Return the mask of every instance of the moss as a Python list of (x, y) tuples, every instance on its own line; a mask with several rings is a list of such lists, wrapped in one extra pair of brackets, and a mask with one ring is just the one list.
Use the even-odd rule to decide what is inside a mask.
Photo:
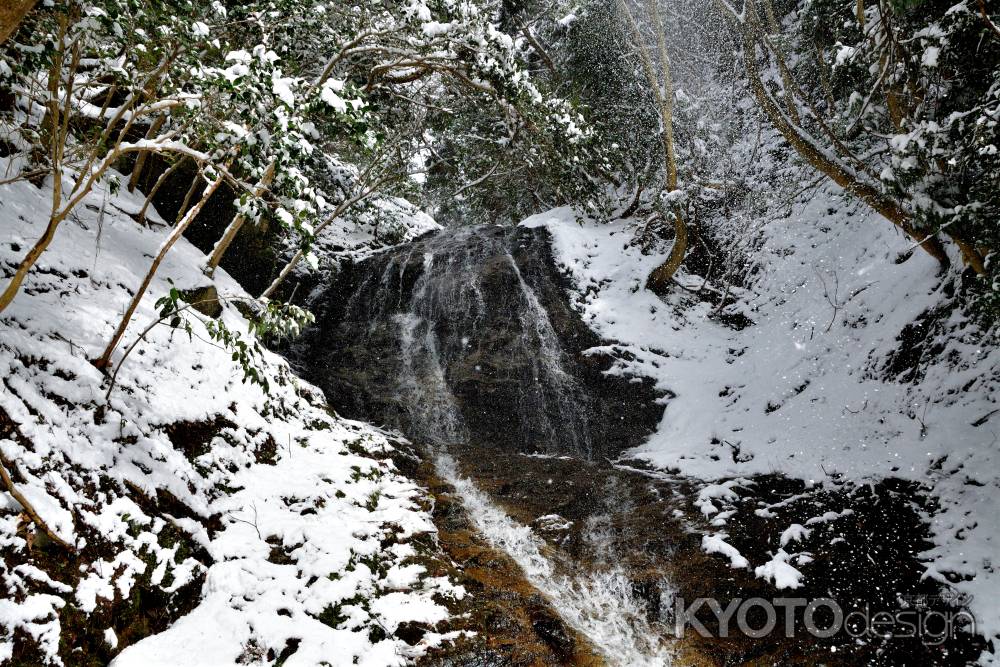
[(275, 465), (277, 462), (277, 443), (271, 435), (267, 434), (264, 442), (257, 446), (253, 452), (255, 461), (260, 464)]
[(338, 603), (327, 607), (318, 616), (319, 621), (332, 628), (337, 628), (348, 619), (348, 616), (342, 613), (343, 606), (358, 606), (364, 609), (368, 610), (368, 601), (361, 593)]

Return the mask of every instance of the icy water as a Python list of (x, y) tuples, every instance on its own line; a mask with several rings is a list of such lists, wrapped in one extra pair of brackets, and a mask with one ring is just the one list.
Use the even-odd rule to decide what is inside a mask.
[[(439, 474), (455, 488), (478, 531), (494, 546), (509, 554), (523, 571), (528, 581), (547, 597), (565, 622), (588, 639), (598, 649), (609, 664), (655, 667), (670, 664), (672, 653), (664, 635), (665, 625), (650, 619), (648, 604), (636, 595), (631, 576), (622, 565), (613, 540), (598, 518), (582, 536), (599, 558), (583, 564), (554, 549), (529, 527), (514, 520), (468, 477), (459, 472), (455, 460), (446, 454), (439, 454), (435, 461)], [(671, 590), (668, 580), (661, 580), (661, 595), (669, 598)], [(662, 608), (669, 608), (671, 600), (666, 599)]]

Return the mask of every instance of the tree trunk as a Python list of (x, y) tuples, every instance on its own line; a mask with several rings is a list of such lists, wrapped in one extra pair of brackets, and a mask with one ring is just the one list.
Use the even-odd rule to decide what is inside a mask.
[(39, 257), (47, 248), (51, 242), (59, 225), (63, 220), (65, 216), (52, 216), (42, 236), (31, 249), (18, 266), (14, 275), (3, 292), (0, 296), (0, 314), (12, 302), (25, 278)]
[(675, 273), (680, 267), (685, 257), (688, 244), (688, 233), (687, 226), (682, 217), (679, 209), (675, 207), (673, 213), (673, 218), (675, 235), (671, 251), (666, 261), (653, 270), (647, 279), (646, 287), (655, 293), (661, 295), (666, 293)]
[[(793, 79), (779, 42), (775, 38), (774, 45), (778, 63), (778, 67), (784, 88), (784, 96), (789, 116), (797, 125), (800, 121), (794, 98), (794, 87)], [(763, 0), (771, 34), (777, 38), (782, 33), (771, 0)]]
[(986, 272), (985, 258), (981, 252), (971, 244), (965, 241), (953, 234), (948, 234), (952, 239), (959, 249), (966, 265), (970, 267), (979, 275), (984, 275)]
[[(14, 275), (0, 296), (0, 314), (4, 311), (13, 300), (31, 269), (50, 244), (58, 227), (67, 215), (68, 211), (61, 211), (62, 195), (62, 168), (61, 155), (64, 148), (61, 134), (60, 109), (58, 98), (59, 80), (62, 72), (63, 52), (59, 49), (54, 56), (48, 75), (47, 86), (49, 95), (48, 108), (43, 119), (43, 139), (48, 146), (53, 179), (52, 203), (49, 222), (43, 234), (18, 265)], [(7, 25), (3, 21), (9, 9), (0, 10), (0, 29)], [(66, 30), (65, 20), (60, 23), (59, 39), (61, 43)], [(24, 15), (30, 9), (30, 5), (24, 11)]]
[(147, 211), (158, 191), (163, 185), (180, 167), (186, 160), (186, 158), (181, 158), (163, 172), (146, 195), (144, 202), (137, 216), (139, 224), (145, 225), (145, 220)]
[[(646, 10), (656, 31), (658, 53), (664, 82), (661, 88), (650, 53), (642, 42), (641, 33), (635, 20), (624, 1), (620, 0), (620, 5), (629, 23), (650, 86), (657, 100), (661, 121), (661, 132), (666, 172), (664, 188), (669, 193), (678, 189), (678, 177), (672, 124), (673, 98), (672, 81), (664, 27), (654, 0), (646, 0)], [(687, 227), (679, 208), (675, 206), (673, 212), (674, 242), (667, 260), (653, 271), (647, 279), (646, 287), (659, 294), (665, 293), (674, 275), (684, 260), (687, 249)]]
[(19, 25), (36, 4), (38, 0), (3, 0), (0, 3), (0, 44), (2, 44), (15, 33)]
[[(242, 214), (237, 214), (228, 226), (213, 250), (204, 271), (207, 276), (211, 277), (225, 253), (246, 221), (246, 216)], [(256, 197), (262, 196), (272, 182), (275, 171), (275, 164), (271, 161), (254, 192)]]
[(174, 228), (162, 244), (150, 268), (133, 297), (109, 343), (100, 357), (92, 361), (93, 365), (102, 370), (107, 368), (110, 364), (111, 356), (119, 343), (129, 323), (166, 254), (181, 236), (186, 229), (197, 216), (208, 200), (224, 180), (224, 176), (220, 173), (215, 180), (206, 188), (200, 199), (187, 213)]
[(748, 27), (743, 25), (744, 37), (744, 60), (751, 91), (761, 107), (774, 125), (794, 149), (811, 165), (847, 191), (855, 195), (870, 207), (901, 229), (939, 262), (943, 270), (951, 264), (940, 240), (913, 227), (910, 214), (896, 201), (882, 193), (874, 187), (862, 181), (851, 171), (814, 143), (812, 139), (798, 129), (783, 113), (765, 89), (757, 67), (755, 42), (748, 33)]
[(824, 91), (828, 109), (828, 115), (831, 116), (836, 112), (836, 107), (831, 82), (827, 70), (827, 65), (824, 58), (822, 48), (818, 40), (814, 42), (816, 59), (821, 85)]
[[(150, 151), (143, 151), (138, 154), (127, 188), (129, 192), (133, 192), (137, 186)], [(166, 119), (166, 114), (155, 117), (146, 134), (146, 139), (151, 139), (155, 137), (164, 124)]]

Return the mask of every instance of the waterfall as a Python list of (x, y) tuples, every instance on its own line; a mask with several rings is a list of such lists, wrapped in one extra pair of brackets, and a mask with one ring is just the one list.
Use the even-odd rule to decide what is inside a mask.
[[(334, 318), (342, 329), (338, 336), (354, 349), (355, 358), (377, 348), (384, 354), (370, 363), (392, 369), (384, 374), (394, 392), (392, 409), (379, 416), (412, 437), (438, 443), (465, 441), (472, 437), (485, 441), (505, 440), (528, 452), (559, 453), (589, 458), (593, 455), (591, 401), (570, 369), (571, 361), (537, 293), (517, 262), (518, 229), (495, 227), (462, 228), (431, 235), (378, 259), (355, 281), (349, 294), (337, 293), (340, 304)], [(517, 417), (504, 423), (483, 408), (487, 401)], [(352, 358), (361, 375), (363, 364)]]
[[(525, 349), (535, 349), (538, 353), (533, 362), (536, 380), (553, 389), (560, 423), (554, 425), (548, 418), (548, 412), (539, 413), (545, 417), (545, 426), (550, 438), (555, 440), (560, 430), (568, 435), (573, 451), (583, 454), (587, 459), (592, 456), (590, 433), (584, 414), (589, 402), (584, 394), (580, 391), (574, 379), (564, 368), (565, 355), (547, 313), (530, 286), (526, 283), (520, 270), (511, 254), (506, 253), (517, 281), (521, 296), (527, 306), (519, 312), (522, 329), (526, 332), (533, 331), (535, 341), (529, 341)], [(536, 344), (529, 348), (530, 343)]]
[[(319, 384), (338, 409), (354, 407), (355, 416), (386, 423), (432, 449), (439, 474), (453, 486), (482, 537), (514, 558), (531, 584), (547, 596), (564, 621), (600, 649), (609, 664), (662, 666), (671, 662), (657, 608), (637, 595), (607, 523), (598, 516), (588, 519), (582, 538), (590, 558), (584, 563), (576, 561), (509, 516), (472, 479), (459, 473), (455, 452), (522, 454), (525, 467), (554, 456), (600, 461), (635, 441), (651, 397), (635, 393), (643, 386), (623, 379), (619, 385), (587, 386), (603, 379), (592, 357), (582, 357), (579, 352), (600, 342), (569, 308), (542, 231), (488, 226), (448, 230), (427, 236), (349, 268), (312, 305), (319, 315), (317, 325), (305, 337), (305, 372)], [(609, 492), (607, 513), (620, 511), (622, 503)], [(663, 580), (658, 588), (669, 596), (670, 585)], [(652, 424), (660, 413), (654, 408)]]

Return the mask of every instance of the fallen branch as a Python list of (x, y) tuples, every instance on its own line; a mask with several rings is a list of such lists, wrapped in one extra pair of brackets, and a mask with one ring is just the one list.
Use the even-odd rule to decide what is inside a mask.
[(32, 520), (51, 540), (67, 550), (71, 551), (75, 550), (74, 546), (70, 544), (57, 535), (41, 517), (35, 508), (17, 488), (6, 468), (16, 469), (12, 463), (8, 462), (4, 456), (0, 453), (0, 476), (10, 494), (22, 507)]

